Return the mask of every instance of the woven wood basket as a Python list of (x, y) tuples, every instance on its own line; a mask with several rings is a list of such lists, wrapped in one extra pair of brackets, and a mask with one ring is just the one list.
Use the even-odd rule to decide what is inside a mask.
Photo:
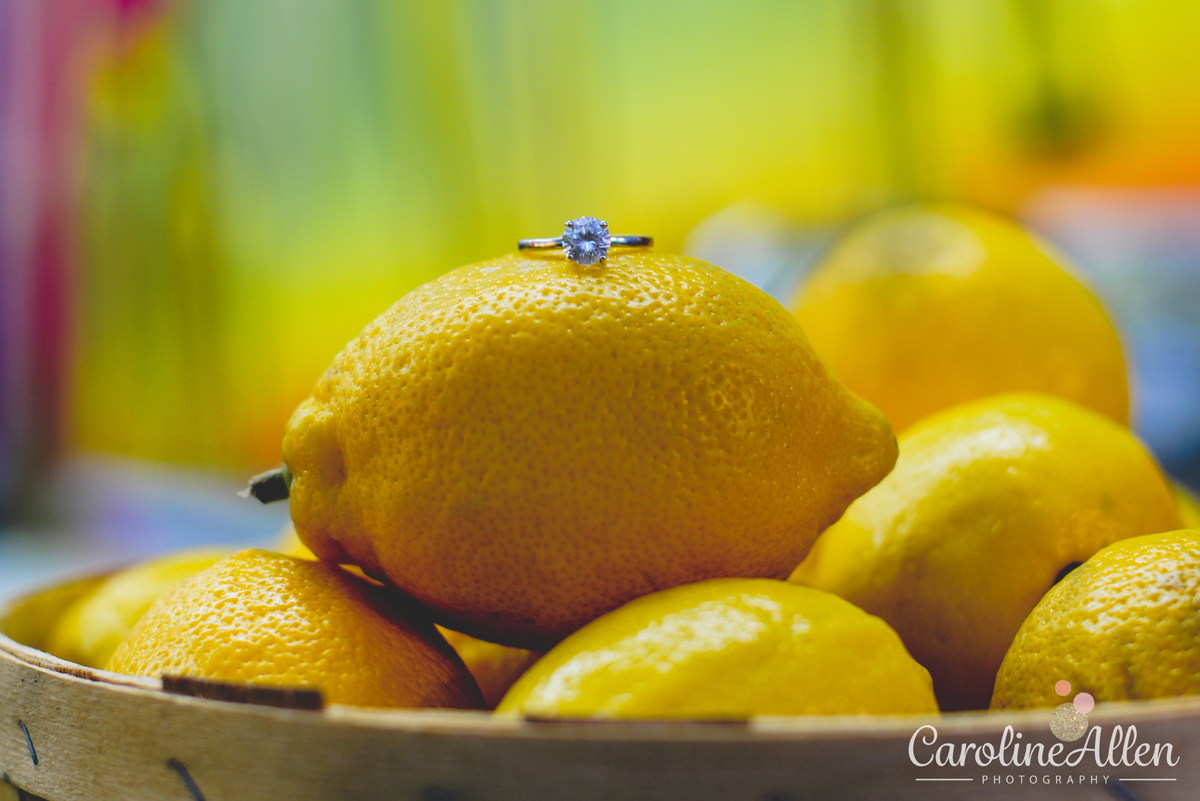
[[(966, 743), (999, 745), (1009, 725), (1020, 743), (1058, 744), (1048, 727), (1049, 710), (996, 714), (974, 713), (922, 718), (761, 718), (736, 722), (566, 722), (502, 719), (483, 713), (429, 710), (383, 711), (332, 706), (314, 711), (196, 698), (164, 690), (162, 682), (86, 669), (39, 650), (51, 622), (72, 601), (100, 579), (93, 576), (8, 602), (0, 613), (0, 800), (35, 797), (56, 801), (168, 799), (218, 801), (304, 801), (308, 799), (410, 799), (414, 801), (485, 801), (490, 799), (796, 801), (816, 799), (1113, 799), (1148, 801), (1200, 798), (1200, 698), (1100, 705), (1089, 715), (1092, 730), (1100, 726), (1106, 759), (1114, 727), (1136, 726), (1138, 744), (1171, 743), (1173, 765), (1100, 767), (1087, 754), (1077, 767), (980, 765), (969, 755), (964, 767), (913, 764), (930, 759), (947, 742), (958, 753)], [(1067, 753), (1086, 741), (1062, 744)]]

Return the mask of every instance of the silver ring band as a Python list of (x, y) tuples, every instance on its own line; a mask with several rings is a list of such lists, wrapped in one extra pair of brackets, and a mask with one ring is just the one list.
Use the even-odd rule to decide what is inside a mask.
[[(638, 247), (653, 247), (653, 238), (649, 236), (633, 235), (615, 235), (610, 237), (610, 245), (615, 246)], [(541, 249), (562, 248), (564, 244), (562, 236), (552, 238), (538, 238), (518, 240), (518, 249)]]
[(606, 221), (589, 215), (564, 222), (563, 236), (552, 238), (524, 239), (518, 240), (518, 250), (562, 248), (568, 260), (583, 266), (590, 266), (606, 260), (611, 246), (638, 247), (651, 247), (654, 239), (647, 236), (635, 235), (613, 236), (609, 233)]

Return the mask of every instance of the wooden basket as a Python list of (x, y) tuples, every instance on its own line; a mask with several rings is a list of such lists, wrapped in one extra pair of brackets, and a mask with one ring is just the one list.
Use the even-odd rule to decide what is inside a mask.
[[(100, 580), (90, 577), (10, 602), (0, 613), (0, 767), (5, 781), (29, 794), (54, 801), (166, 799), (220, 801), (301, 801), (305, 799), (411, 799), (415, 801), (481, 801), (493, 799), (800, 801), (815, 799), (1142, 799), (1200, 799), (1200, 698), (1100, 705), (1090, 716), (1092, 727), (1101, 726), (1106, 752), (1113, 727), (1136, 725), (1138, 743), (1171, 743), (1176, 766), (1098, 768), (1088, 756), (1079, 767), (978, 766), (970, 757), (965, 767), (917, 766), (910, 758), (910, 743), (919, 726), (937, 727), (936, 745), (915, 742), (914, 755), (922, 762), (941, 744), (1000, 743), (1006, 725), (1021, 735), (1020, 743), (1058, 744), (1048, 727), (1049, 710), (993, 714), (977, 713), (918, 718), (758, 718), (744, 722), (561, 722), (503, 719), (484, 713), (429, 710), (383, 711), (333, 706), (312, 712), (201, 699), (164, 692), (161, 682), (82, 668), (38, 650), (51, 623), (70, 602)], [(0, 799), (18, 792), (0, 782)]]

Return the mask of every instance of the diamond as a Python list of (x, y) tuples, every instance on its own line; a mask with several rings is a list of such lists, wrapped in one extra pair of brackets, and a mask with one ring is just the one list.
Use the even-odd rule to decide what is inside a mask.
[(611, 242), (611, 238), (606, 222), (590, 216), (584, 216), (573, 220), (566, 222), (562, 239), (565, 252), (568, 258), (575, 263), (586, 266), (593, 265), (607, 257)]

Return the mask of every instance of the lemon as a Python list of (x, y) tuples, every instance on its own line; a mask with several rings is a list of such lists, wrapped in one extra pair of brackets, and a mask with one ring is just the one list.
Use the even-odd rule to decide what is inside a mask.
[(300, 539), (293, 524), (289, 522), (281, 530), (273, 547), (274, 551), (285, 555), (303, 559), (313, 560), (317, 558), (312, 552)]
[(1001, 392), (1034, 391), (1057, 395), (1085, 405), (1123, 424), (1128, 424), (1129, 398), (1126, 366), (1117, 332), (1097, 298), (1072, 275), (1064, 256), (1014, 223), (984, 211), (953, 205), (902, 207), (876, 215), (844, 237), (802, 285), (794, 302), (796, 313), (813, 345), (847, 387), (881, 409), (897, 431), (940, 409)]
[(103, 669), (117, 647), (157, 598), (229, 554), (229, 549), (204, 548), (183, 551), (162, 555), (114, 573), (67, 608), (55, 624), (48, 642), (49, 653), (85, 666)]
[(1191, 529), (1200, 529), (1200, 503), (1186, 487), (1172, 479), (1171, 487), (1174, 494), (1184, 528)]
[[(272, 550), (281, 554), (307, 560), (317, 560), (316, 556), (300, 539), (293, 524), (289, 521), (281, 530)], [(377, 586), (384, 586), (383, 582), (366, 575), (360, 568), (352, 564), (340, 564), (339, 567), (368, 582)]]
[(999, 665), (1023, 621), (1061, 573), (1117, 540), (1180, 527), (1179, 516), (1166, 481), (1151, 455), (1124, 427), (1074, 403), (1046, 395), (1016, 394), (991, 397), (935, 414), (903, 433), (896, 470), (851, 506), (843, 518), (823, 534), (792, 580), (833, 592), (892, 624), (915, 658), (931, 671), (942, 710), (986, 708)]
[[(514, 648), (484, 641), (438, 626), (438, 630), (461, 659), (478, 684), (488, 708), (493, 708), (519, 676), (542, 655), (538, 652)], [(316, 559), (315, 555), (300, 541), (293, 525), (289, 523), (281, 532), (276, 547), (277, 552), (304, 559)], [(342, 566), (360, 576), (362, 572), (353, 566)]]
[(757, 715), (921, 714), (938, 712), (928, 672), (910, 657), (896, 633), (883, 621), (830, 594), (770, 579), (715, 579), (659, 592), (633, 601), (597, 619), (562, 641), (518, 680), (496, 710), (536, 716), (586, 716), (628, 718), (745, 718)]
[(660, 589), (716, 576), (787, 577), (821, 530), (838, 518), (851, 501), (883, 477), (895, 461), (895, 440), (882, 414), (847, 391), (822, 365), (792, 315), (764, 293), (720, 269), (693, 259), (641, 250), (619, 252), (594, 267), (582, 267), (557, 254), (512, 255), (453, 271), (404, 297), (344, 348), (287, 425), (282, 456), (292, 475), (291, 514), (302, 541), (324, 561), (353, 563), (391, 582), (435, 611), (437, 623), (490, 641), (539, 650), (626, 601)]
[(483, 703), (473, 679), (430, 622), (409, 606), (386, 597), (379, 589), (332, 565), (256, 550), (245, 550), (218, 562), (156, 601), (114, 653), (107, 669), (131, 675), (157, 676), (168, 674), (237, 682), (320, 689), (328, 703), (375, 707), (426, 707), (481, 708)]
[(478, 684), (488, 709), (494, 709), (504, 695), (526, 670), (541, 658), (542, 653), (530, 650), (514, 648), (480, 640), (462, 633), (439, 627), (437, 628), (449, 644), (457, 653)]
[(994, 710), (1055, 706), (1065, 701), (1054, 690), (1057, 682), (1067, 679), (1073, 692), (1087, 692), (1097, 701), (1159, 698), (1200, 693), (1200, 529), (1141, 536), (1117, 542), (1099, 551), (1049, 591), (1021, 627), (999, 670), (991, 705)]

